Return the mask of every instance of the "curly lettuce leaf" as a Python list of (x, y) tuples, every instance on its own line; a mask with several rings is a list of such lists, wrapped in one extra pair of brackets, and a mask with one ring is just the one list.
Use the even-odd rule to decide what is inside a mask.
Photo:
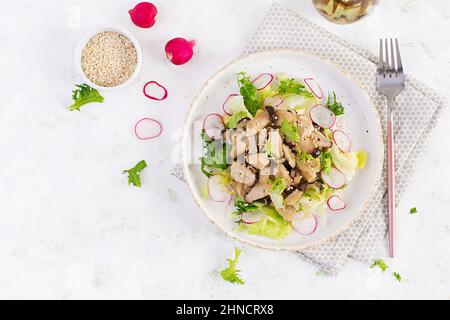
[(283, 96), (291, 94), (296, 94), (301, 95), (308, 98), (312, 98), (313, 94), (306, 88), (304, 84), (292, 78), (288, 78), (290, 79), (285, 79), (280, 81), (278, 88), (278, 93)]
[(230, 116), (225, 116), (224, 118), (224, 122), (225, 126), (229, 129), (233, 129), (237, 127), (237, 125), (242, 119), (249, 118), (249, 114), (248, 111), (244, 112), (245, 111), (239, 111), (241, 112), (236, 112), (234, 113)]
[(80, 111), (80, 107), (86, 104), (94, 102), (102, 103), (104, 101), (104, 97), (100, 95), (97, 89), (93, 88), (86, 84), (75, 85), (78, 88), (72, 91), (72, 98), (74, 102), (69, 108), (70, 112), (76, 110)]
[(271, 185), (271, 190), (269, 191), (269, 195), (276, 209), (279, 209), (284, 208), (284, 199), (282, 195), (286, 187), (284, 180), (280, 177), (273, 180), (269, 180), (269, 184)]
[(327, 173), (329, 173), (332, 165), (332, 160), (330, 152), (323, 152), (320, 154), (321, 170), (322, 170)]
[(285, 220), (275, 209), (269, 206), (263, 206), (260, 208), (266, 215), (266, 217), (256, 223), (250, 224), (245, 224), (241, 223), (238, 228), (240, 230), (246, 230), (250, 234), (263, 236), (278, 240), (280, 240), (289, 235), (292, 229), (290, 223)]
[(263, 100), (257, 89), (252, 82), (251, 77), (244, 72), (240, 72), (238, 75), (238, 83), (242, 97), (243, 97), (245, 106), (252, 116), (255, 116), (256, 112), (261, 108), (263, 104)]
[(227, 169), (229, 164), (228, 158), (230, 150), (230, 146), (220, 140), (214, 140), (209, 137), (203, 129), (201, 135), (202, 139), (204, 143), (204, 154), (201, 158), (201, 171), (209, 178), (211, 177), (212, 173), (206, 170), (206, 167), (218, 169), (223, 170)]
[(141, 186), (140, 173), (143, 169), (147, 167), (147, 164), (145, 160), (141, 160), (141, 161), (137, 163), (134, 167), (123, 171), (123, 173), (127, 173), (128, 175), (128, 181), (129, 185), (133, 184), (135, 186), (140, 188)]
[(344, 153), (335, 145), (333, 145), (330, 152), (333, 163), (335, 167), (339, 170), (346, 176), (347, 180), (351, 180), (355, 174), (358, 167), (358, 152), (352, 152)]
[(336, 94), (333, 90), (333, 93), (328, 95), (328, 98), (325, 106), (329, 109), (337, 116), (344, 114), (344, 108), (342, 105), (342, 103), (337, 101), (336, 98)]
[(236, 247), (234, 248), (235, 254), (234, 259), (230, 259), (230, 258), (227, 259), (228, 263), (228, 267), (221, 271), (220, 274), (223, 279), (232, 283), (240, 284), (241, 285), (245, 283), (240, 277), (239, 274), (240, 270), (236, 268), (240, 254), (241, 254), (241, 250)]
[(234, 205), (236, 209), (236, 212), (240, 213), (247, 212), (252, 212), (262, 207), (263, 205), (263, 203), (255, 201), (256, 202), (249, 203), (240, 197), (237, 197), (234, 202)]
[(294, 142), (299, 142), (300, 138), (300, 136), (298, 132), (297, 127), (293, 124), (284, 119), (283, 119), (281, 123), (280, 131), (290, 140)]
[(307, 212), (311, 210), (316, 210), (316, 209), (324, 207), (328, 198), (332, 195), (334, 191), (328, 185), (324, 184), (322, 188), (316, 187), (311, 187), (304, 191), (302, 197), (299, 202), (299, 204), (303, 209), (303, 210)]

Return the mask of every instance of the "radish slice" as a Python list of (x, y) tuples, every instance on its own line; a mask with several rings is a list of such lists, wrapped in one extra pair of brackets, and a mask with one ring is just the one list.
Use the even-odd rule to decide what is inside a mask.
[(309, 114), (312, 121), (318, 125), (323, 128), (330, 128), (334, 125), (336, 118), (335, 114), (330, 110), (324, 106), (322, 105), (317, 105), (313, 107), (312, 107)]
[(291, 224), (295, 231), (296, 231), (300, 234), (305, 236), (310, 235), (315, 232), (315, 231), (317, 227), (317, 218), (313, 215), (309, 215), (308, 217), (296, 216), (291, 222)]
[(342, 131), (338, 130), (335, 130), (333, 133), (333, 139), (335, 143), (341, 151), (346, 152), (350, 152), (351, 148), (351, 141), (347, 134)]
[(278, 95), (274, 95), (276, 96), (266, 98), (264, 101), (264, 106), (268, 106), (277, 107), (282, 104), (285, 100), (284, 98)]
[(263, 73), (253, 80), (252, 82), (257, 89), (258, 90), (262, 90), (268, 86), (273, 81), (274, 77), (272, 74), (267, 73)]
[(323, 97), (323, 92), (319, 84), (312, 78), (305, 78), (304, 81), (305, 83), (313, 94), (319, 99), (322, 99)]
[(242, 213), (242, 221), (246, 224), (252, 224), (258, 222), (267, 216), (266, 215), (266, 214), (262, 212), (246, 212)]
[(236, 97), (240, 95), (236, 94), (230, 94), (225, 101), (222, 106), (224, 113), (231, 116), (232, 115), (232, 111), (230, 109), (230, 105), (233, 99), (233, 97)]
[(220, 183), (220, 178), (218, 175), (214, 175), (207, 181), (208, 192), (210, 199), (217, 202), (224, 202), (229, 201), (229, 200), (231, 196), (224, 185)]
[(334, 211), (338, 211), (342, 210), (346, 208), (346, 204), (340, 197), (336, 195), (332, 195), (327, 201), (327, 204), (330, 210)]
[(142, 118), (136, 123), (134, 128), (134, 132), (137, 138), (141, 140), (147, 140), (152, 139), (157, 137), (161, 134), (163, 129), (162, 124), (158, 121), (154, 119), (148, 118)]
[(208, 136), (215, 139), (219, 139), (222, 135), (222, 131), (225, 129), (225, 125), (224, 125), (222, 116), (216, 113), (211, 113), (206, 116), (203, 122), (203, 128)]
[(155, 81), (149, 81), (144, 85), (143, 90), (144, 95), (148, 98), (154, 100), (160, 101), (166, 99), (168, 96), (168, 92), (166, 88), (157, 82)]
[(346, 177), (345, 176), (342, 172), (337, 169), (333, 167), (331, 167), (329, 172), (321, 171), (321, 176), (325, 183), (327, 183), (331, 188), (336, 189), (340, 188), (345, 185), (346, 181)]

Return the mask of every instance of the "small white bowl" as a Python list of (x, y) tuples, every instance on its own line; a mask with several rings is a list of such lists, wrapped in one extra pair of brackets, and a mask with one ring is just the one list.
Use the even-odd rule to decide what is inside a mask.
[[(95, 27), (88, 31), (81, 37), (76, 46), (75, 53), (75, 62), (76, 68), (81, 77), (83, 78), (84, 82), (94, 88), (104, 90), (114, 90), (121, 89), (129, 85), (137, 76), (140, 70), (142, 63), (142, 53), (140, 45), (135, 37), (128, 31), (120, 27), (111, 25), (101, 25)], [(81, 65), (81, 57), (82, 51), (85, 46), (92, 37), (97, 34), (106, 31), (110, 31), (119, 33), (123, 35), (131, 41), (135, 48), (137, 56), (137, 63), (135, 69), (130, 78), (121, 84), (111, 87), (106, 87), (96, 84), (89, 79), (84, 72)]]

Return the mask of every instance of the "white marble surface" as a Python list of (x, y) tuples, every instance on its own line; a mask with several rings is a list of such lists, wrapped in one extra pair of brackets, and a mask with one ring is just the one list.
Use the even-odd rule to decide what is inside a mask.
[[(353, 261), (335, 278), (316, 275), (317, 267), (303, 261), (294, 253), (265, 251), (235, 243), (210, 224), (195, 205), (186, 187), (170, 174), (173, 136), (182, 125), (190, 100), (208, 76), (238, 55), (271, 5), (271, 0), (246, 1), (232, 0), (155, 1), (160, 11), (156, 25), (150, 30), (138, 29), (130, 23), (127, 11), (136, 1), (25, 1), (2, 0), (0, 14), (0, 281), (0, 298), (54, 298), (58, 299), (99, 298), (383, 298), (450, 298), (450, 190), (449, 183), (450, 141), (447, 136), (450, 123), (450, 113), (445, 110), (408, 189), (398, 208), (398, 256), (386, 261), (404, 277), (403, 283), (397, 283), (389, 273), (384, 274)], [(445, 0), (383, 0), (375, 13), (355, 25), (339, 26), (328, 23), (315, 12), (308, 0), (282, 0), (281, 2), (302, 16), (375, 53), (378, 37), (392, 35), (401, 38), (405, 69), (444, 95), (450, 95), (450, 3)], [(72, 87), (80, 80), (73, 70), (73, 48), (80, 35), (89, 27), (106, 22), (111, 22), (129, 28), (140, 41), (144, 52), (144, 64), (139, 79), (128, 89), (118, 92), (104, 92), (105, 104), (87, 106), (80, 112), (67, 112)], [(196, 58), (184, 67), (171, 66), (162, 56), (165, 41), (176, 36), (195, 38), (198, 43)], [(238, 286), (224, 282), (217, 273), (231, 254), (234, 243), (243, 248), (240, 266), (246, 285)], [(140, 142), (132, 135), (132, 125), (142, 116), (154, 117), (163, 121), (165, 132), (158, 140)], [(165, 83), (170, 91), (170, 97), (162, 103), (154, 103), (144, 98), (140, 91), (143, 83), (150, 78)], [(143, 187), (139, 189), (128, 186), (120, 171), (145, 158), (150, 166), (143, 172)], [(409, 208), (415, 206), (420, 210), (416, 216), (408, 215)], [(385, 248), (380, 248), (380, 257), (386, 257)]]

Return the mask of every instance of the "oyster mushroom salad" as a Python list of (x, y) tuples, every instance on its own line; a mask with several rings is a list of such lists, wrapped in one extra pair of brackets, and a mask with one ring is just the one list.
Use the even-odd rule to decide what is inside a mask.
[(363, 151), (352, 151), (351, 141), (340, 118), (346, 111), (333, 91), (325, 96), (319, 84), (312, 78), (298, 79), (282, 74), (264, 73), (254, 78), (242, 71), (237, 77), (239, 93), (229, 95), (222, 106), (223, 114), (212, 113), (205, 116), (201, 133), (203, 148), (200, 169), (207, 178), (204, 196), (208, 196), (212, 201), (222, 202), (230, 206), (229, 218), (235, 222), (237, 231), (281, 240), (294, 230), (304, 236), (312, 235), (318, 226), (318, 216), (336, 213), (345, 210), (346, 204), (339, 194), (365, 164), (368, 154)]

